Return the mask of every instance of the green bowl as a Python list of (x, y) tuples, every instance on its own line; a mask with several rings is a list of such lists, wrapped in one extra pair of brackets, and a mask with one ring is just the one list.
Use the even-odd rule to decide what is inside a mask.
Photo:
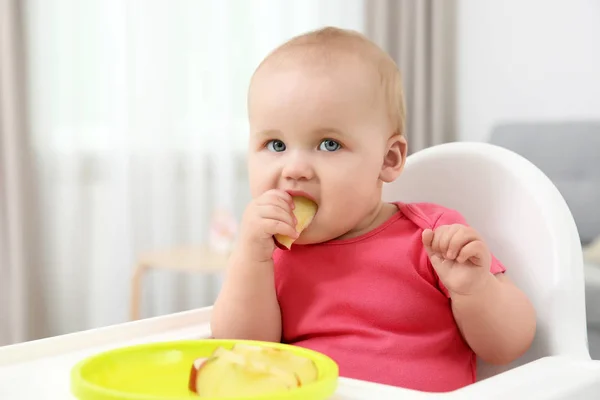
[[(261, 396), (252, 396), (242, 397), (246, 400), (324, 400), (330, 398), (336, 390), (339, 370), (337, 364), (330, 358), (320, 353), (300, 347), (276, 343), (254, 341), (205, 339), (145, 344), (111, 350), (88, 358), (78, 363), (71, 371), (71, 391), (78, 400), (190, 400), (199, 397), (188, 389), (189, 376), (194, 360), (200, 357), (209, 357), (217, 347), (232, 348), (235, 343), (244, 343), (258, 346), (284, 349), (314, 361), (318, 370), (318, 377), (317, 381), (293, 390)], [(223, 400), (217, 398), (207, 400)]]

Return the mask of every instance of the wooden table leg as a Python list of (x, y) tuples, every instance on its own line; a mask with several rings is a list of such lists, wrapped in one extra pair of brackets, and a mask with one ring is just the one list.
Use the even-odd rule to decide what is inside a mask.
[(131, 290), (130, 313), (130, 320), (133, 321), (140, 319), (141, 310), (142, 286), (143, 279), (144, 275), (148, 268), (145, 264), (139, 264), (135, 267), (131, 282)]

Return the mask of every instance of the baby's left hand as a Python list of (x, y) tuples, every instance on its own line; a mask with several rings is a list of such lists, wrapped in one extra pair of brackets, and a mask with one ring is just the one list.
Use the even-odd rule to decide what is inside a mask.
[(436, 271), (442, 283), (451, 294), (468, 295), (477, 291), (491, 275), (490, 268), (492, 259), (490, 251), (480, 236), (473, 228), (459, 224), (440, 226), (434, 230), (428, 229), (424, 230), (422, 237), (423, 244), (428, 254), (433, 267)]

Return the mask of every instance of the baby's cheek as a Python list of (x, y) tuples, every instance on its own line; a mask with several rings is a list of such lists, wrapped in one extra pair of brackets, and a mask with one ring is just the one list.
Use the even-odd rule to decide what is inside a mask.
[(267, 191), (269, 190), (269, 189), (265, 183), (259, 179), (253, 179), (251, 178), (249, 182), (250, 186), (250, 192), (252, 197), (255, 198), (261, 195)]
[(364, 203), (360, 190), (359, 190), (350, 179), (349, 185), (336, 185), (330, 188), (327, 194), (327, 210), (328, 218), (334, 223), (338, 225), (354, 219), (354, 215), (358, 213), (363, 207), (362, 203)]
[(252, 197), (256, 197), (260, 195), (269, 190), (277, 188), (277, 177), (272, 173), (268, 167), (259, 168), (261, 167), (250, 166), (249, 171), (249, 182), (250, 190)]

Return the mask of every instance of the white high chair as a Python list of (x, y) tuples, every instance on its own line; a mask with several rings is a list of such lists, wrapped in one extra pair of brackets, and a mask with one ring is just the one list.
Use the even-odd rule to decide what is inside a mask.
[(562, 197), (551, 181), (536, 167), (526, 159), (506, 149), (489, 144), (459, 142), (435, 146), (409, 156), (403, 173), (397, 181), (384, 187), (384, 199), (391, 201), (436, 203), (460, 211), (470, 225), (483, 235), (491, 250), (506, 267), (508, 276), (529, 296), (537, 312), (537, 333), (533, 345), (525, 355), (510, 366), (496, 367), (479, 362), (478, 381), (545, 356), (569, 356), (590, 360), (587, 341), (584, 289), (584, 273), (582, 253), (578, 232), (570, 211)]
[[(469, 223), (483, 234), (492, 250), (507, 267), (507, 274), (528, 294), (537, 310), (538, 324), (537, 337), (529, 352), (512, 365), (500, 368), (479, 364), (479, 382), (452, 392), (442, 393), (426, 393), (345, 378), (340, 378), (339, 389), (331, 400), (370, 399), (452, 400), (507, 399), (568, 400), (598, 399), (600, 391), (600, 361), (591, 361), (587, 347), (582, 252), (571, 213), (556, 188), (538, 169), (525, 159), (505, 149), (484, 143), (454, 143), (433, 147), (411, 155), (400, 180), (385, 187), (385, 198), (389, 200), (434, 202), (457, 210), (463, 214)], [(0, 398), (37, 398), (42, 387), (50, 398), (70, 398), (68, 386), (71, 367), (85, 355), (138, 343), (209, 337), (211, 307), (205, 308), (0, 348)]]

